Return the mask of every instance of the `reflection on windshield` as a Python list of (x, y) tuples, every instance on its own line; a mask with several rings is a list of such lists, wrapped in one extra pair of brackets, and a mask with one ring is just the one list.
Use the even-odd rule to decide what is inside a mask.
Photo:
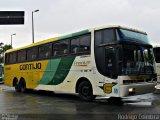
[(153, 62), (153, 56), (152, 52), (153, 53), (151, 48), (140, 47), (127, 45), (124, 45), (123, 50), (123, 55), (122, 70), (122, 74), (126, 75), (131, 74), (152, 74), (154, 73)]
[(117, 29), (117, 40), (120, 41), (129, 41), (132, 42), (130, 41), (141, 43), (145, 43), (143, 44), (147, 43), (148, 44), (149, 43), (147, 35), (142, 33), (134, 32), (129, 30), (121, 29)]

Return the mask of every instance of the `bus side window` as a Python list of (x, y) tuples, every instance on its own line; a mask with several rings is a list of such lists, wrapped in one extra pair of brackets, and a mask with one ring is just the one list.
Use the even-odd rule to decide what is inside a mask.
[(89, 52), (90, 50), (91, 38), (90, 34), (86, 34), (88, 35), (85, 35), (81, 37), (80, 38), (80, 52)]
[(37, 59), (38, 53), (38, 48), (36, 47), (31, 47), (33, 48), (29, 48), (27, 51), (27, 60), (30, 60), (28, 61), (33, 60)]
[(9, 64), (9, 59), (10, 53), (6, 53), (8, 54), (5, 54), (5, 64)]
[(11, 63), (15, 63), (17, 60), (17, 53), (15, 52), (13, 52), (9, 54), (9, 61), (7, 62)]
[(67, 40), (63, 40), (58, 42), (53, 43), (53, 47), (52, 48), (53, 52), (53, 56), (60, 56), (68, 54), (69, 50), (69, 41)]
[(91, 35), (89, 34), (85, 35), (83, 35), (76, 38), (71, 39), (71, 53), (76, 54), (77, 53), (81, 53), (90, 52), (91, 37)]
[(115, 52), (114, 48), (110, 47), (112, 48), (106, 48), (105, 50), (105, 54), (106, 68), (106, 75), (111, 78), (116, 79), (118, 77), (116, 65), (116, 59)]
[(43, 59), (48, 58), (51, 56), (51, 48), (52, 48), (51, 44), (46, 44), (39, 47), (39, 58), (41, 59), (45, 58)]
[(24, 62), (26, 59), (26, 50), (22, 50), (18, 51), (18, 62)]
[(71, 42), (71, 53), (77, 54), (76, 53), (78, 52), (79, 44), (79, 39), (77, 37), (76, 39), (72, 39)]
[(154, 50), (154, 54), (156, 62), (159, 63), (160, 63), (160, 47), (157, 47), (152, 50)]

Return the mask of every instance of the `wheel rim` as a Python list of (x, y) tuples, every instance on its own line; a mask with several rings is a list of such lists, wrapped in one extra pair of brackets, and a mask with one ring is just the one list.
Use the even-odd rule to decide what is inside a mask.
[(21, 90), (22, 91), (24, 91), (24, 85), (22, 83)]
[(16, 82), (14, 86), (15, 86), (15, 89), (18, 89), (18, 82)]
[(21, 85), (21, 91), (24, 92), (25, 90), (25, 84), (23, 82)]
[(91, 91), (90, 86), (86, 86), (82, 87), (82, 88), (81, 92), (84, 97), (89, 97), (91, 95)]

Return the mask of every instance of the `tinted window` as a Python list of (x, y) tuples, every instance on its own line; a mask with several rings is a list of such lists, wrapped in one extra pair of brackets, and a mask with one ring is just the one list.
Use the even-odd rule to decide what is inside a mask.
[(18, 62), (22, 62), (26, 60), (26, 51), (24, 50), (20, 50), (22, 51), (18, 51)]
[(14, 53), (10, 53), (9, 58), (9, 63), (15, 63), (17, 59), (15, 58), (17, 58), (16, 53), (17, 52), (12, 52)]
[(114, 29), (103, 29), (105, 30), (100, 30), (95, 32), (95, 45), (97, 46), (101, 44), (106, 44), (111, 43), (115, 41), (115, 36)]
[(103, 44), (105, 44), (113, 42), (115, 40), (114, 35), (114, 30), (112, 29), (106, 29), (104, 30), (103, 31)]
[(96, 31), (95, 34), (95, 45), (97, 46), (101, 44), (102, 44), (102, 33), (104, 32), (100, 31)]
[(53, 43), (53, 49), (52, 47), (53, 51), (53, 56), (59, 56), (68, 54), (69, 50), (68, 47), (69, 49), (68, 44), (69, 46), (68, 40), (64, 40), (62, 41), (58, 41), (60, 42)]
[(77, 51), (79, 47), (79, 39), (77, 37), (76, 39), (72, 39), (71, 42), (71, 53), (77, 53)]
[(71, 53), (80, 53), (89, 52), (90, 50), (91, 38), (89, 34), (88, 35), (84, 35), (73, 39), (71, 41)]
[(117, 40), (122, 41), (128, 41), (141, 43), (145, 43), (146, 44), (147, 43), (148, 45), (149, 41), (147, 35), (147, 34), (136, 32), (129, 30), (121, 29), (117, 29)]
[(5, 63), (8, 64), (9, 62), (9, 54), (5, 54)]
[(80, 52), (85, 52), (90, 51), (90, 41), (91, 43), (90, 38), (91, 40), (90, 35), (88, 35), (80, 37)]
[(29, 48), (27, 51), (27, 60), (35, 60), (36, 59), (38, 55), (38, 51), (37, 47), (32, 47), (34, 48)]
[[(94, 38), (95, 36), (95, 59), (97, 68), (100, 73), (105, 76), (114, 77), (113, 73), (114, 69), (112, 68), (114, 68), (114, 64), (110, 64), (110, 62), (113, 63), (113, 54), (112, 56), (111, 52), (107, 51), (105, 44), (106, 45), (112, 43), (116, 40), (115, 37), (115, 29), (103, 29), (101, 30), (95, 31)], [(114, 49), (114, 46), (113, 47)]]
[(160, 47), (155, 48), (153, 49), (154, 51), (155, 59), (157, 63), (160, 63)]
[(39, 47), (39, 58), (49, 58), (51, 55), (51, 51), (52, 49), (51, 44), (46, 44)]

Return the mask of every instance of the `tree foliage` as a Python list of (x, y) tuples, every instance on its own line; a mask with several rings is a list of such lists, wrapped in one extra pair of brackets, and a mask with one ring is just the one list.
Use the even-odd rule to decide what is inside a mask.
[(9, 44), (5, 44), (1, 42), (0, 45), (0, 63), (2, 63), (3, 62), (4, 52), (9, 49), (12, 49), (12, 46)]

